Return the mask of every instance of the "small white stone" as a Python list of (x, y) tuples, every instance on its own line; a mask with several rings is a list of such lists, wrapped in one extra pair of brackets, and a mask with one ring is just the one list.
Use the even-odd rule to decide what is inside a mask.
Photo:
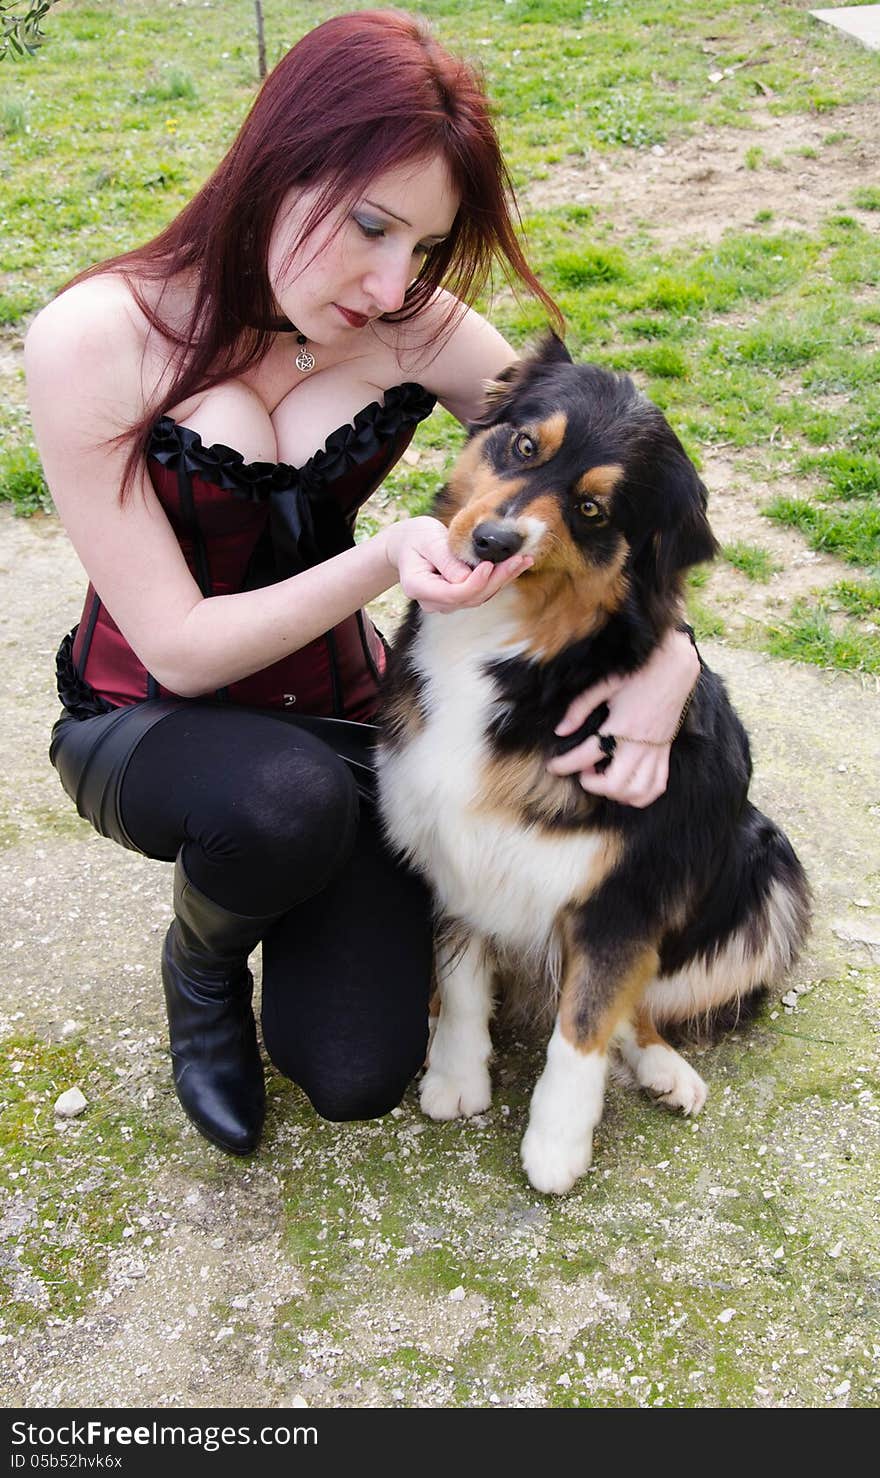
[(843, 1249), (843, 1244), (839, 1241), (831, 1247), (827, 1249), (827, 1255), (834, 1260), (840, 1257)]
[(833, 1394), (838, 1397), (846, 1396), (850, 1392), (851, 1386), (851, 1382), (847, 1379), (834, 1388)]
[(290, 1405), (291, 1408), (303, 1409), (307, 1409), (309, 1404), (305, 1397), (300, 1394), (296, 1394), (291, 1398)]
[(773, 1253), (774, 1259), (779, 1260), (784, 1259), (785, 1253), (784, 1246), (780, 1245)]
[(723, 81), (724, 73), (720, 71), (714, 71), (708, 74), (708, 79), (711, 83), (716, 84), (722, 80)]
[(564, 1372), (557, 1380), (556, 1385), (567, 1388), (571, 1386), (571, 1376)]
[(448, 1296), (449, 1301), (454, 1302), (463, 1302), (466, 1296), (464, 1287), (460, 1285), (451, 1291)]
[(65, 1091), (59, 1096), (54, 1105), (54, 1114), (63, 1119), (71, 1119), (81, 1114), (87, 1108), (87, 1100), (77, 1086)]
[(789, 1007), (793, 1007), (797, 1005), (798, 1001), (798, 994), (793, 990), (791, 990), (781, 997), (783, 1005)]
[(725, 1308), (719, 1315), (717, 1319), (718, 1323), (727, 1324), (734, 1317), (737, 1311), (732, 1308)]

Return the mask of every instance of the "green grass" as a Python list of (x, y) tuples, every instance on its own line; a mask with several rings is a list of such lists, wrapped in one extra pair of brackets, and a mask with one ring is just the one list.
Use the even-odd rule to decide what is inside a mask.
[(805, 499), (782, 497), (773, 500), (764, 511), (769, 518), (798, 530), (805, 535), (811, 548), (834, 554), (849, 563), (871, 566), (880, 565), (880, 507), (858, 508), (846, 508), (835, 511), (813, 505)]
[(795, 602), (788, 620), (772, 627), (768, 635), (768, 647), (773, 655), (824, 667), (880, 675), (880, 631), (868, 633), (858, 631), (851, 626), (841, 630), (831, 621), (829, 603), (824, 597), (814, 600), (804, 598)]
[(36, 451), (31, 446), (22, 446), (0, 454), (0, 498), (10, 502), (18, 515), (27, 515), (51, 510), (52, 505), (51, 499)]
[(734, 542), (722, 546), (722, 555), (727, 561), (753, 581), (767, 583), (780, 567), (765, 549), (745, 542)]
[[(720, 443), (747, 453), (763, 483), (793, 462), (804, 485), (796, 500), (774, 505), (773, 515), (798, 527), (807, 539), (856, 565), (876, 563), (876, 452), (880, 437), (880, 365), (876, 345), (880, 244), (863, 212), (877, 210), (880, 193), (872, 183), (811, 229), (778, 230), (767, 206), (744, 229), (728, 229), (712, 247), (688, 236), (661, 247), (649, 221), (623, 232), (605, 194), (525, 213), (524, 228), (530, 259), (564, 308), (571, 351), (631, 373), (666, 411), (693, 457)], [(34, 311), (75, 271), (158, 232), (204, 180), (234, 135), (256, 91), (256, 53), (250, 9), (233, 0), (193, 8), (129, 0), (124, 10), (73, 0), (49, 16), (49, 42), (35, 61), (5, 68), (0, 121), (0, 216), (17, 227), (0, 234), (0, 321), (13, 345)], [(880, 81), (880, 58), (831, 34), (796, 7), (699, 0), (433, 0), (411, 7), (427, 14), (441, 41), (477, 60), (485, 75), (514, 179), (520, 188), (553, 172), (553, 165), (612, 164), (705, 129), (741, 128), (755, 105), (772, 114), (827, 115), (826, 149), (851, 137), (832, 123), (836, 108), (873, 99)], [(22, 418), (21, 380), (0, 377), (0, 494), (23, 513), (49, 506)], [(415, 447), (432, 454), (429, 466), (398, 468), (385, 490), (408, 513), (428, 507), (462, 432), (437, 415), (419, 429)], [(270, 65), (305, 30), (339, 9), (330, 0), (265, 8)], [(544, 327), (544, 310), (503, 292), (482, 305), (515, 346), (524, 345)], [(756, 140), (743, 153), (748, 173), (787, 163)], [(712, 70), (726, 72), (722, 85), (707, 82)]]
[(856, 191), (853, 197), (853, 203), (857, 208), (874, 211), (880, 210), (880, 186), (867, 186)]
[(872, 617), (880, 612), (880, 580), (865, 581), (841, 580), (829, 589), (828, 598), (837, 604), (850, 614), (863, 617)]
[[(110, 1254), (130, 1232), (129, 1210), (138, 1204), (163, 1136), (154, 1116), (148, 1121), (116, 1094), (120, 1084), (110, 1068), (82, 1042), (51, 1043), (32, 1036), (7, 1038), (1, 1046), (2, 1076), (0, 1090), (0, 1201), (4, 1206), (23, 1201), (16, 1237), (7, 1243), (0, 1280), (5, 1328), (76, 1314), (86, 1306), (89, 1294), (105, 1274)], [(89, 1103), (84, 1114), (60, 1131), (52, 1110), (59, 1093), (78, 1085)]]
[(839, 450), (803, 459), (801, 470), (819, 473), (822, 483), (818, 496), (825, 502), (839, 499), (843, 501), (880, 499), (880, 456), (872, 452)]

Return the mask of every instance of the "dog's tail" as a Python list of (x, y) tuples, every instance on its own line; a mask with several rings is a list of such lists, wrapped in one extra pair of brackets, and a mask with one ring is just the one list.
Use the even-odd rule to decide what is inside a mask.
[(648, 988), (644, 1002), (657, 1026), (677, 1023), (711, 1036), (750, 1015), (769, 988), (778, 984), (794, 965), (809, 929), (812, 899), (804, 870), (785, 833), (752, 805), (747, 803), (738, 832), (736, 848), (724, 862), (712, 886), (696, 912), (695, 921), (663, 940), (659, 974)]

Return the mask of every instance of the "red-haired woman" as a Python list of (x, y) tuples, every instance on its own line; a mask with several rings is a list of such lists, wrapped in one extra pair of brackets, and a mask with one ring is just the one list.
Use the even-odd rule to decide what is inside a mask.
[[(365, 12), (328, 21), (304, 37), (269, 76), (227, 157), (189, 205), (154, 242), (85, 273), (38, 316), (27, 338), (27, 373), (37, 439), (54, 502), (90, 579), (83, 617), (58, 657), (63, 714), (53, 732), (52, 757), (67, 791), (99, 832), (156, 859), (175, 860), (174, 914), (161, 961), (177, 1096), (201, 1132), (225, 1150), (246, 1154), (258, 1143), (265, 1111), (264, 1081), (251, 1006), (248, 953), (263, 940), (263, 1039), (269, 1056), (330, 1120), (376, 1116), (395, 1106), (424, 1057), (431, 950), (430, 910), (421, 883), (384, 850), (371, 799), (371, 726), (384, 659), (382, 643), (361, 607), (396, 583), (429, 610), (451, 611), (489, 599), (528, 563), (520, 557), (470, 570), (449, 554), (443, 525), (429, 517), (400, 521), (355, 546), (353, 521), (438, 399), (464, 423), (479, 411), (482, 384), (515, 357), (504, 339), (468, 306), (495, 260), (557, 313), (523, 258), (511, 221), (507, 177), (483, 92), (471, 68), (442, 51), (419, 21), (397, 12)], [(669, 733), (694, 679), (695, 654), (683, 635), (610, 697), (617, 729), (652, 741)], [(622, 745), (608, 774), (594, 772), (601, 755), (595, 738), (571, 752), (565, 764), (589, 789), (645, 805), (664, 789), (667, 752), (652, 745)]]

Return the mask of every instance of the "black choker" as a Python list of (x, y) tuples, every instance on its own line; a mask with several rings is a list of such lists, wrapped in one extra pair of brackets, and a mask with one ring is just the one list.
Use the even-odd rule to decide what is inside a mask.
[(316, 361), (314, 356), (306, 349), (307, 337), (298, 330), (288, 319), (284, 318), (270, 325), (270, 331), (280, 333), (295, 333), (300, 350), (295, 361), (297, 368), (302, 372), (309, 372), (315, 367)]

